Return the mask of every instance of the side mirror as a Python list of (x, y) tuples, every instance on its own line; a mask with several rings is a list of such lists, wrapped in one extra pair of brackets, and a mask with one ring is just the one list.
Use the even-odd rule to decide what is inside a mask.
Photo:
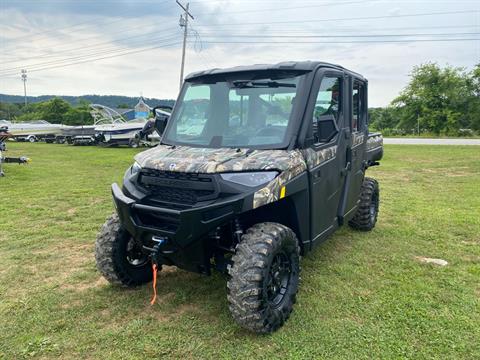
[[(154, 119), (159, 111), (161, 113), (170, 114), (172, 111), (173, 109), (174, 108), (168, 105), (160, 105), (153, 107), (152, 110), (151, 109)], [(163, 109), (165, 110), (162, 110)]]
[(316, 138), (318, 142), (328, 142), (332, 140), (339, 132), (337, 124), (335, 118), (331, 113), (327, 115), (322, 115), (317, 118), (316, 134)]
[(159, 116), (157, 115), (155, 119), (155, 123), (154, 125), (155, 129), (159, 135), (162, 135), (166, 127), (169, 118), (170, 117), (165, 115)]
[(160, 108), (164, 108), (164, 106), (158, 106), (152, 109), (155, 119), (154, 127), (158, 134), (161, 136), (163, 133), (167, 124), (168, 120), (170, 116), (170, 113), (160, 109)]

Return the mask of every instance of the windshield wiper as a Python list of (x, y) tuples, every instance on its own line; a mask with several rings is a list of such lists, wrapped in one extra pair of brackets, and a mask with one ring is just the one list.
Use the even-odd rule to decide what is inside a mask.
[(284, 87), (295, 88), (296, 86), (295, 84), (289, 83), (283, 83), (275, 81), (258, 82), (252, 81), (235, 81), (234, 80), (233, 85), (238, 88), (273, 88)]

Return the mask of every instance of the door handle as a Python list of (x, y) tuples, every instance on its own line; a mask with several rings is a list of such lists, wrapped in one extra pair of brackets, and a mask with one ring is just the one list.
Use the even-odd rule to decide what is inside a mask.
[(341, 170), (341, 175), (344, 176), (345, 176), (347, 172), (351, 170), (351, 162), (347, 162), (347, 163), (344, 169)]

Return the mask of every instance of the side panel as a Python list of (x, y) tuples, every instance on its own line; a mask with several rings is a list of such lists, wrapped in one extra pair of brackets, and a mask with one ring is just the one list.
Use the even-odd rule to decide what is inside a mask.
[(339, 212), (341, 222), (348, 221), (355, 213), (359, 199), (360, 190), (363, 182), (366, 164), (364, 163), (367, 139), (368, 135), (367, 122), (367, 83), (349, 76), (349, 94), (348, 96), (350, 124), (351, 138), (347, 146), (345, 162), (346, 176), (345, 180), (344, 197)]
[[(311, 126), (306, 136), (312, 139), (309, 145), (303, 152), (307, 163), (310, 191), (310, 230), (312, 242), (312, 246), (322, 241), (338, 227), (337, 212), (342, 193), (343, 185), (342, 169), (346, 145), (348, 128), (345, 122), (345, 90), (346, 84), (343, 72), (322, 69), (318, 71), (304, 121), (310, 122)], [(315, 130), (315, 118), (319, 109), (321, 111), (328, 107), (324, 113), (319, 113), (320, 117), (326, 114), (334, 115), (339, 132), (333, 139), (326, 143), (317, 143), (314, 136)], [(335, 85), (325, 85), (328, 79), (338, 78), (340, 89), (334, 89)], [(336, 91), (340, 92), (336, 96), (332, 95)], [(336, 101), (332, 107), (334, 96)]]

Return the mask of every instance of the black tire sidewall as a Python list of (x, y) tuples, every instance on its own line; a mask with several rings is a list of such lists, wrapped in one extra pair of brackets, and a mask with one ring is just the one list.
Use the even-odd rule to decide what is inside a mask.
[[(276, 223), (259, 223), (248, 229), (237, 246), (236, 251), (232, 259), (233, 263), (229, 270), (230, 277), (227, 286), (230, 312), (239, 325), (251, 331), (258, 333), (271, 333), (281, 327), (289, 317), (293, 309), (299, 284), (300, 262), (300, 250), (295, 233), (286, 226)], [(267, 285), (269, 274), (274, 258), (282, 251), (290, 262), (290, 277), (285, 293), (278, 304), (273, 304), (268, 297), (268, 289)]]
[(299, 278), (299, 257), (296, 251), (296, 247), (297, 245), (293, 238), (289, 234), (282, 237), (282, 241), (277, 244), (279, 245), (269, 257), (269, 264), (262, 283), (263, 287), (262, 291), (264, 295), (267, 290), (266, 285), (269, 272), (275, 256), (282, 252), (288, 257), (290, 264), (291, 272), (287, 288), (287, 291), (278, 306), (272, 307), (267, 303), (262, 304), (267, 312), (271, 312), (271, 316), (276, 317), (277, 313), (284, 312), (288, 306), (291, 306), (292, 300), (295, 297), (298, 290)]
[(123, 228), (119, 227), (115, 235), (115, 242), (112, 251), (112, 259), (115, 270), (121, 275), (121, 277), (133, 282), (133, 284), (142, 284), (151, 281), (152, 277), (151, 264), (147, 262), (141, 266), (134, 266), (129, 263), (127, 259), (127, 246), (132, 236)]

